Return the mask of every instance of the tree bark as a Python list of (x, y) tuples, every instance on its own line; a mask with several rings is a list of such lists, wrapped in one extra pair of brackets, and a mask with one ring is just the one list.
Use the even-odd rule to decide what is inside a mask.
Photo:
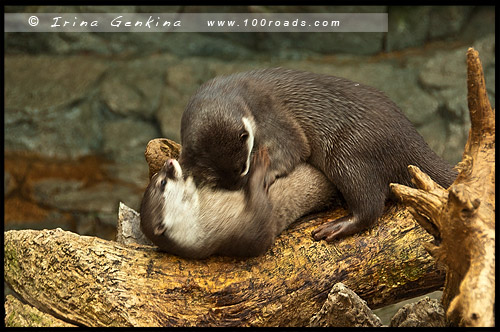
[(467, 51), (467, 66), (468, 103), (471, 121), (471, 127), (462, 160), (456, 167), (459, 172), (457, 179), (448, 189), (442, 188), (415, 166), (409, 167), (418, 189), (393, 184), (392, 189), (407, 205), (417, 221), (434, 237), (434, 241), (425, 245), (430, 254), (446, 266), (447, 273), (442, 302), (447, 311), (447, 317), (452, 323), (462, 326), (494, 326), (495, 286), (495, 130), (494, 113), (487, 96), (482, 68), (477, 51), (471, 48)]
[(27, 304), (24, 304), (20, 301), (11, 295), (7, 295), (5, 305), (5, 325), (11, 327), (76, 327), (75, 325), (67, 323), (41, 311)]
[(5, 280), (26, 302), (67, 322), (87, 326), (306, 326), (313, 315), (320, 309), (333, 285), (340, 281), (355, 292), (373, 309), (439, 289), (444, 281), (444, 270), (437, 268), (420, 243), (432, 239), (413, 219), (405, 209), (394, 205), (388, 207), (385, 214), (374, 227), (364, 232), (331, 244), (312, 240), (311, 231), (322, 222), (346, 213), (341, 209), (317, 215), (308, 222), (297, 223), (280, 235), (265, 255), (245, 260), (226, 257), (213, 257), (203, 260), (183, 259), (158, 251), (154, 247), (142, 245), (126, 245), (93, 237), (79, 235), (59, 229), (38, 231), (28, 230), (4, 232), (4, 254)]

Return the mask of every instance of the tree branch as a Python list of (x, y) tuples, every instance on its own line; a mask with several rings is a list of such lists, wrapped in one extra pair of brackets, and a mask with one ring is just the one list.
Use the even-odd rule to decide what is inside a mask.
[(407, 211), (392, 205), (373, 228), (362, 233), (332, 244), (314, 241), (310, 234), (315, 227), (328, 219), (337, 218), (346, 212), (341, 209), (318, 215), (310, 221), (296, 224), (279, 236), (265, 255), (245, 260), (223, 257), (213, 257), (203, 260), (184, 259), (158, 251), (153, 247), (141, 245), (126, 245), (93, 237), (82, 236), (58, 229), (38, 231), (33, 230), (9, 231), (5, 233), (5, 281), (24, 299), (41, 310), (79, 325), (90, 326), (305, 326), (323, 304), (333, 285), (341, 281), (364, 299), (372, 309), (436, 290), (443, 284), (444, 271), (436, 268), (433, 261), (419, 243), (432, 239), (415, 222)]
[(468, 95), (468, 102), (471, 120), (471, 128), (462, 161), (456, 167), (459, 172), (457, 179), (447, 190), (437, 187), (430, 178), (424, 176), (414, 168), (412, 173), (420, 190), (411, 189), (398, 185), (392, 185), (393, 192), (411, 207), (417, 221), (436, 238), (435, 244), (425, 244), (428, 251), (439, 261), (448, 266), (442, 301), (447, 311), (447, 318), (455, 324), (463, 326), (494, 326), (495, 284), (495, 130), (494, 113), (487, 96), (482, 68), (477, 51), (471, 48), (467, 52), (468, 71), (467, 75)]

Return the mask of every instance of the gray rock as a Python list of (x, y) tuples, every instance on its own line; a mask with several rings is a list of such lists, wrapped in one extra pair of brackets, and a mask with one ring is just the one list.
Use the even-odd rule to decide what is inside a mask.
[(429, 33), (430, 13), (432, 11), (432, 7), (428, 6), (420, 6), (416, 7), (410, 6), (391, 6), (388, 11), (389, 17), (388, 28), (388, 32), (386, 36), (386, 51), (400, 50), (405, 48), (423, 45), (427, 41), (427, 37)]
[(27, 151), (33, 151), (50, 156), (73, 158), (89, 154), (99, 146), (101, 134), (100, 113), (97, 105), (93, 103), (91, 98), (95, 84), (107, 67), (106, 63), (100, 60), (77, 56), (71, 56), (62, 58), (43, 56), (7, 56), (5, 60), (5, 82), (8, 87), (5, 92), (5, 146), (6, 150)]
[(444, 116), (452, 120), (462, 122), (469, 118), (469, 112), (467, 102), (467, 88), (464, 84), (464, 86), (455, 86), (447, 87), (440, 89), (435, 89), (432, 94), (438, 99), (443, 106), (441, 110)]
[(496, 24), (495, 19), (496, 19), (495, 6), (476, 6), (472, 14), (467, 21), (460, 35), (462, 39), (470, 41), (480, 38), (486, 35), (495, 33), (495, 28)]
[(446, 146), (447, 140), (447, 133), (448, 123), (442, 119), (438, 114), (433, 117), (428, 119), (430, 120), (415, 128), (420, 133), (432, 150), (445, 159), (451, 162), (451, 161), (444, 157), (445, 153), (449, 158), (450, 155), (456, 156), (464, 150), (456, 152), (456, 150), (445, 152), (450, 148)]
[(446, 148), (441, 155), (444, 159), (448, 161), (453, 165), (454, 165), (461, 161), (465, 146), (468, 138), (468, 134), (470, 129), (470, 119), (466, 123), (462, 123), (450, 122), (448, 125), (448, 129), (449, 133), (445, 144)]
[(133, 189), (128, 186), (102, 182), (87, 188), (81, 181), (53, 179), (45, 179), (39, 181), (33, 185), (33, 194), (35, 201), (47, 206), (56, 208), (63, 211), (90, 213), (96, 213), (100, 214), (103, 220), (116, 224), (116, 214), (119, 202), (123, 201), (138, 210), (142, 196), (142, 192), (136, 189)]
[(180, 127), (182, 114), (186, 106), (191, 94), (183, 94), (171, 87), (166, 87), (163, 93), (161, 106), (156, 116), (161, 129), (162, 136), (171, 139), (180, 143)]
[[(205, 57), (210, 57), (232, 61), (236, 59), (243, 60), (249, 60), (259, 55), (258, 50), (249, 48), (242, 44), (241, 40), (237, 43), (216, 34), (208, 33), (172, 33), (167, 35), (166, 44), (166, 50), (180, 57), (194, 56)], [(251, 34), (245, 34), (246, 38), (252, 38)], [(188, 44), (185, 40), (189, 40)]]
[(454, 87), (441, 90), (435, 90), (434, 93), (442, 103), (439, 113), (433, 118), (425, 124), (418, 128), (433, 150), (450, 163), (454, 165), (461, 160), (470, 127), (470, 117), (466, 97), (466, 87)]
[(140, 244), (154, 246), (154, 245), (142, 232), (140, 228), (140, 214), (134, 210), (130, 208), (121, 202), (120, 202), (118, 214), (117, 233), (116, 241), (123, 244)]
[(14, 177), (8, 172), (6, 171), (4, 171), (4, 197), (6, 197), (13, 191), (17, 188), (17, 184)]
[(118, 66), (108, 72), (101, 86), (101, 98), (111, 111), (121, 115), (127, 116), (129, 115), (142, 117), (148, 119), (152, 119), (159, 106), (162, 91), (164, 84), (164, 76), (165, 68), (149, 61), (134, 61), (127, 64)]
[(376, 316), (361, 298), (351, 290), (341, 283), (337, 283), (333, 287), (329, 294), (327, 299), (318, 313), (310, 319), (309, 327), (378, 327), (382, 326), (380, 318)]
[(418, 83), (416, 71), (412, 68), (401, 68), (395, 69), (393, 63), (388, 63), (369, 66), (370, 81), (366, 84), (376, 87), (385, 92), (388, 97), (395, 102), (398, 106), (414, 125), (418, 126), (432, 120), (436, 116), (439, 105), (438, 99), (423, 90)]
[(425, 88), (432, 89), (440, 89), (452, 87), (459, 85), (464, 85), (466, 78), (466, 49), (458, 49), (460, 50), (448, 51), (446, 50), (438, 51), (424, 63), (419, 74), (419, 81)]
[(434, 299), (432, 300), (427, 296), (416, 303), (408, 304), (406, 305), (397, 312), (391, 320), (389, 327), (443, 327), (447, 326), (444, 309), (439, 301)]
[(62, 213), (56, 210), (52, 210), (47, 213), (44, 217), (36, 216), (31, 217), (27, 216), (17, 219), (10, 219), (4, 226), (5, 230), (20, 229), (34, 229), (38, 230), (47, 229), (52, 229), (56, 227), (62, 228), (66, 230), (75, 231), (75, 222), (73, 218), (66, 213)]
[(468, 21), (470, 15), (474, 8), (473, 6), (434, 6), (430, 12), (429, 31), (429, 36), (431, 39), (445, 37), (455, 37)]
[(29, 151), (38, 153), (49, 157), (74, 158), (96, 153), (100, 146), (102, 138), (102, 115), (98, 107), (90, 100), (85, 100), (65, 107), (42, 109), (23, 109), (19, 110), (6, 108), (4, 133), (5, 141), (5, 149), (11, 151)]
[[(445, 159), (454, 164), (461, 160), (462, 155), (470, 127), (470, 117), (467, 103), (466, 60), (467, 48), (462, 48), (449, 51), (445, 50), (436, 52), (434, 56), (428, 58), (423, 65), (419, 77), (419, 81), (423, 86), (425, 90), (430, 92), (438, 102), (440, 112), (426, 120), (426, 124), (418, 128), (433, 149)], [(494, 106), (494, 90), (494, 36), (488, 35), (474, 43), (473, 47), (478, 51), (485, 71), (487, 89), (490, 97), (490, 101)], [(440, 124), (443, 120), (445, 125), (446, 138), (443, 145), (441, 141), (443, 130)]]
[(215, 76), (215, 72), (210, 67), (210, 62), (205, 59), (195, 59), (197, 58), (183, 61), (177, 61), (168, 65), (166, 77), (166, 86), (163, 90), (161, 104), (156, 116), (160, 126), (162, 136), (176, 141), (180, 143), (180, 123), (181, 117), (189, 99), (195, 92), (201, 84)]
[(430, 121), (434, 121), (435, 116), (438, 116), (439, 102), (437, 98), (421, 89), (416, 81), (409, 81), (404, 89), (398, 89), (396, 83), (389, 84), (389, 88), (387, 93), (391, 98), (400, 108), (412, 123), (417, 127), (424, 125)]
[(182, 93), (195, 91), (201, 84), (219, 74), (221, 70), (221, 65), (229, 66), (230, 64), (219, 60), (199, 58), (195, 57), (182, 60), (173, 61), (168, 64), (166, 75), (166, 85), (175, 89)]
[[(134, 185), (138, 188), (145, 188), (149, 182), (148, 175), (148, 167), (147, 163), (144, 158), (144, 151), (142, 152), (143, 160), (132, 161), (125, 163), (114, 163), (106, 164), (102, 166), (107, 176), (115, 181), (123, 182)], [(144, 145), (143, 150), (147, 149)]]
[[(108, 42), (106, 39), (102, 38), (102, 33), (95, 34), (82, 32), (62, 32), (54, 34), (53, 38), (47, 38), (44, 48), (35, 53), (44, 53), (48, 51), (54, 55), (80, 53), (82, 52), (106, 55), (112, 53), (116, 46), (112, 43)], [(38, 40), (35, 40), (35, 46)]]
[(399, 309), (408, 304), (415, 303), (422, 299), (426, 297), (426, 296), (432, 299), (441, 299), (443, 291), (433, 291), (435, 292), (427, 293), (426, 295), (401, 301), (400, 302), (381, 307), (377, 309), (373, 310), (376, 315), (381, 318), (381, 320), (384, 326), (388, 326), (392, 318), (396, 313)]
[(74, 180), (52, 179), (45, 179), (34, 183), (32, 190), (34, 201), (40, 202), (44, 204), (51, 205), (50, 202), (53, 201), (55, 196), (59, 195), (63, 195), (68, 192), (72, 192), (80, 190), (84, 185), (82, 181)]
[[(107, 55), (148, 55), (158, 53), (169, 53), (180, 57), (193, 56), (203, 56), (216, 57), (228, 60), (241, 59), (251, 59), (259, 54), (255, 50), (244, 45), (241, 41), (252, 37), (247, 34), (245, 39), (236, 40), (234, 36), (224, 38), (221, 34), (201, 33), (139, 33), (111, 32), (99, 33), (95, 35), (86, 33), (67, 33), (61, 32), (46, 34), (18, 33), (6, 33), (5, 37), (6, 53), (11, 54), (18, 54), (22, 53), (39, 54), (65, 55), (83, 52), (88, 52)], [(191, 40), (187, 44), (186, 40)]]
[[(436, 88), (440, 89), (452, 87), (461, 87), (466, 89), (466, 74), (467, 70), (466, 61), (466, 57), (467, 47), (463, 47), (455, 50), (444, 50), (438, 51), (424, 63), (419, 74), (419, 80), (425, 88), (432, 89)], [(488, 68), (490, 64), (494, 63), (494, 58), (495, 54), (494, 50), (495, 44), (494, 39), (494, 35), (489, 35), (476, 42), (472, 45), (479, 53), (483, 68)]]
[(108, 157), (118, 162), (124, 162), (143, 161), (145, 148), (150, 139), (159, 137), (160, 134), (156, 128), (151, 123), (136, 119), (129, 118), (106, 122), (103, 127), (103, 143), (102, 150)]
[[(363, 55), (368, 55), (378, 53), (383, 51), (383, 47), (384, 33), (358, 33), (354, 32), (346, 33), (330, 33), (326, 32), (318, 33), (309, 33), (305, 32), (300, 34), (296, 33), (269, 33), (268, 37), (259, 42), (259, 51), (272, 54), (279, 59), (287, 58), (297, 60), (302, 59), (308, 56), (318, 54), (333, 54), (337, 53)], [(283, 35), (287, 36), (285, 38), (281, 37)]]
[(36, 112), (72, 103), (88, 95), (89, 91), (94, 88), (96, 82), (107, 68), (107, 62), (97, 59), (84, 56), (68, 56), (62, 57), (41, 55), (37, 56), (22, 55), (12, 56), (6, 55), (5, 60), (5, 84), (8, 88), (5, 92), (5, 110)]
[(84, 235), (95, 236), (101, 238), (109, 240), (114, 240), (116, 237), (116, 212), (113, 214), (108, 214), (92, 212), (93, 213), (77, 212), (71, 212), (75, 230), (73, 231), (83, 236)]

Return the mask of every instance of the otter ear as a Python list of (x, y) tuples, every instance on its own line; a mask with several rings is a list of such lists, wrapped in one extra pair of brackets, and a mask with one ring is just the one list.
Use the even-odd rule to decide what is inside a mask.
[(178, 161), (174, 159), (168, 159), (163, 166), (166, 174), (167, 178), (172, 179), (178, 179), (182, 178), (183, 174), (182, 169)]

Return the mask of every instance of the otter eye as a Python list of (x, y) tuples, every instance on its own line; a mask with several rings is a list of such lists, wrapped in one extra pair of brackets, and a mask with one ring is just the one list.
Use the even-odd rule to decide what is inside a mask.
[(243, 131), (242, 134), (241, 132), (239, 138), (241, 142), (245, 142), (249, 136), (249, 133), (247, 131)]

